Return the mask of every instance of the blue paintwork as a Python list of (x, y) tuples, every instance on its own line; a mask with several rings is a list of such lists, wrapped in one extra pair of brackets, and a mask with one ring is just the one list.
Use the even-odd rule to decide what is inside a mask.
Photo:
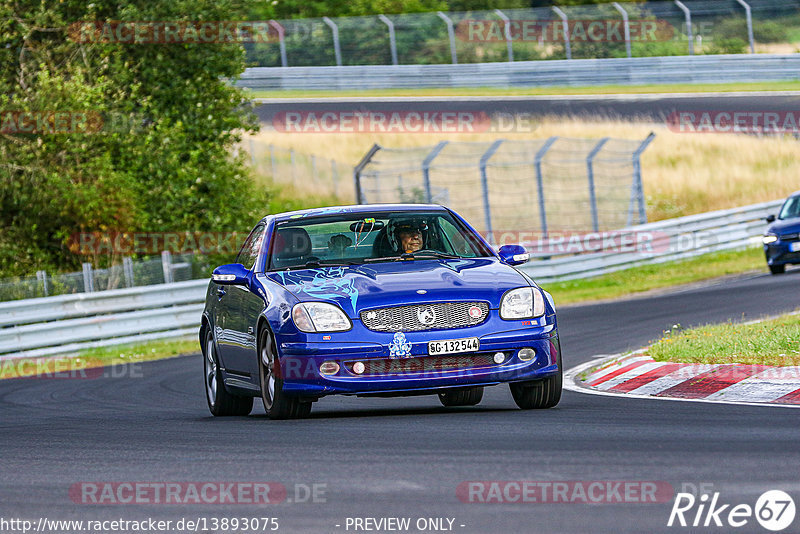
[[(792, 217), (794, 218), (779, 219), (769, 225), (765, 233), (778, 236), (778, 240), (770, 244), (763, 245), (768, 266), (777, 266), (791, 264), (800, 264), (800, 251), (791, 251), (790, 247), (792, 243), (798, 242), (797, 234), (800, 234), (800, 217)], [(800, 195), (799, 191), (789, 196), (786, 202)]]
[[(317, 209), (268, 216), (260, 222), (267, 225), (266, 236), (255, 266), (241, 286), (228, 287), (224, 306), (213, 281), (209, 285), (203, 319), (205, 328), (211, 328), (216, 341), (227, 388), (239, 394), (258, 395), (258, 361), (256, 341), (260, 327), (268, 327), (276, 340), (285, 392), (315, 398), (331, 394), (394, 393), (473, 385), (487, 385), (544, 378), (558, 372), (558, 345), (556, 314), (551, 296), (542, 290), (546, 300), (544, 316), (528, 320), (505, 320), (498, 317), (501, 298), (510, 289), (536, 285), (530, 278), (506, 263), (498, 256), (451, 259), (426, 259), (268, 272), (264, 268), (276, 222), (341, 212), (412, 211), (446, 211), (444, 207), (433, 205), (368, 205)], [(453, 301), (485, 301), (489, 306), (488, 318), (478, 325), (455, 329), (414, 332), (377, 332), (367, 329), (360, 320), (360, 311), (386, 306)], [(428, 357), (428, 341), (477, 337), (480, 344), (479, 354), (505, 352), (508, 356), (506, 363), (482, 368), (369, 376), (359, 376), (350, 371), (353, 362), (374, 359)], [(323, 301), (337, 304), (350, 318), (354, 327), (346, 332), (304, 333), (296, 328), (291, 318), (292, 307), (302, 301)], [(324, 361), (340, 362), (340, 371), (332, 376), (322, 376), (318, 369)], [(524, 347), (535, 347), (538, 356), (528, 363), (517, 359), (517, 351)], [(489, 245), (457, 214), (450, 212), (463, 223), (490, 249)]]

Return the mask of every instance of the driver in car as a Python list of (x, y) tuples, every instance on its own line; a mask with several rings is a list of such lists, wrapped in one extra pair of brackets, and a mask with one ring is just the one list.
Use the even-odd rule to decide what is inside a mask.
[(394, 248), (400, 252), (411, 253), (418, 251), (424, 248), (425, 244), (425, 235), (428, 229), (427, 224), (423, 221), (404, 220), (395, 223), (393, 230), (390, 234), (395, 239)]

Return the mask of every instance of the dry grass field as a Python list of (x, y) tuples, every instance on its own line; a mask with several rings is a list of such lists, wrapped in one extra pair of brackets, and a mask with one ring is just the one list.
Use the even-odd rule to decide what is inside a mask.
[[(649, 221), (778, 199), (800, 188), (800, 141), (791, 137), (758, 137), (742, 134), (702, 133), (677, 133), (661, 125), (631, 122), (552, 117), (540, 121), (533, 132), (501, 135), (507, 139), (525, 139), (561, 136), (576, 138), (600, 138), (608, 136), (641, 141), (653, 130), (657, 136), (642, 156), (642, 171)], [(261, 162), (269, 144), (322, 158), (333, 159), (352, 168), (373, 143), (389, 147), (402, 147), (432, 145), (441, 140), (460, 141), (490, 141), (502, 136), (490, 133), (470, 134), (367, 134), (285, 133), (265, 129), (250, 140), (245, 138), (243, 148), (253, 146)], [(301, 175), (294, 178), (295, 188), (319, 193), (320, 184)], [(350, 201), (349, 168), (341, 172), (339, 185), (343, 199)], [(256, 170), (265, 179), (269, 179), (270, 167), (261, 163)]]

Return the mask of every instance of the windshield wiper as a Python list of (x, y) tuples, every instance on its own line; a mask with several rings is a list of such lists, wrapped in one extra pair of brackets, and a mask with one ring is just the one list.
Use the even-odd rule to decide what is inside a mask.
[(413, 260), (428, 257), (448, 259), (459, 259), (460, 256), (445, 253), (437, 251), (428, 250), (419, 251), (410, 253), (405, 253), (400, 256), (400, 259), (409, 259)]
[(342, 261), (330, 262), (321, 262), (318, 260), (311, 260), (301, 265), (296, 265), (290, 266), (285, 269), (290, 270), (313, 268), (325, 267), (342, 266), (350, 266), (359, 265), (359, 263), (351, 261), (347, 262)]

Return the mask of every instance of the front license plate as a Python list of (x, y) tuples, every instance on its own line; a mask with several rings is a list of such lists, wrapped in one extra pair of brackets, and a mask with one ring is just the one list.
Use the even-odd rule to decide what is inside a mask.
[(446, 340), (430, 341), (428, 344), (428, 351), (429, 355), (436, 355), (479, 351), (479, 342), (478, 338), (474, 337), (472, 338), (466, 338), (450, 340)]
[(800, 242), (793, 242), (789, 244), (789, 249), (791, 252), (795, 252), (800, 251)]

